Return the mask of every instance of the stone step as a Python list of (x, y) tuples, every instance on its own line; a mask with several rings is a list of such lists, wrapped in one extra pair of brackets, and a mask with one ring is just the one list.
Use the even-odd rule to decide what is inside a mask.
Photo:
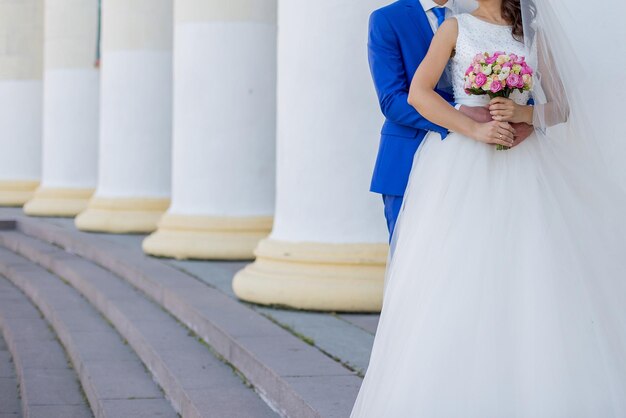
[[(12, 357), (21, 396), (21, 409), (25, 418), (85, 418), (93, 416), (84, 396), (76, 375), (61, 345), (48, 325), (25, 295), (5, 278), (0, 277), (0, 329)], [(0, 417), (6, 405), (0, 400)], [(4, 354), (0, 345), (0, 358)], [(0, 392), (7, 389), (3, 387)], [(4, 376), (0, 373), (0, 379)]]
[(185, 417), (261, 418), (277, 416), (258, 395), (237, 376), (230, 367), (218, 359), (186, 328), (126, 282), (91, 262), (36, 239), (17, 232), (0, 233), (0, 244), (38, 264), (65, 280), (83, 295), (117, 330), (127, 341), (150, 371), (178, 412)]
[(77, 374), (92, 411), (96, 418), (142, 417), (177, 417), (176, 413), (141, 362), (110, 325), (99, 315), (97, 311), (70, 286), (43, 268), (3, 248), (0, 248), (0, 273), (22, 291), (39, 310), (50, 325), (64, 348)]
[(356, 374), (245, 305), (234, 300), (185, 273), (159, 260), (128, 249), (116, 243), (98, 236), (59, 226), (45, 220), (35, 219), (17, 215), (11, 218), (20, 232), (47, 242), (94, 262), (125, 280), (141, 291), (192, 330), (244, 375), (268, 402), (284, 416), (304, 418), (315, 417), (335, 418), (348, 417), (362, 381)]
[[(379, 315), (373, 314), (344, 314), (296, 310), (277, 307), (270, 307), (242, 302), (238, 300), (232, 288), (232, 281), (235, 274), (250, 262), (234, 261), (182, 260), (159, 258), (158, 260), (186, 273), (207, 285), (218, 290), (223, 294), (249, 307), (282, 327), (292, 334), (316, 348), (327, 356), (338, 361), (351, 370), (355, 371), (359, 376), (363, 376), (369, 362)], [(129, 251), (142, 253), (142, 241), (146, 239), (144, 235), (129, 235), (97, 234), (100, 238), (113, 241), (123, 246)], [(54, 223), (68, 229), (74, 229), (71, 219), (47, 218), (46, 221)]]
[[(378, 315), (368, 314), (338, 314), (285, 309), (249, 304), (249, 307), (315, 347), (331, 358), (337, 359), (347, 367), (363, 376), (369, 362)], [(232, 286), (232, 280), (235, 273), (245, 267), (248, 263), (244, 262), (159, 259), (215, 288), (232, 299), (236, 299)], [(121, 242), (129, 248), (141, 248), (141, 242), (138, 236), (125, 235), (116, 237), (116, 241)]]
[[(2, 334), (2, 323), (0, 323), (0, 417), (5, 418), (18, 418), (22, 417), (20, 402), (19, 388), (12, 357), (8, 347)], [(4, 279), (0, 278), (0, 310), (3, 306), (4, 300), (2, 289), (2, 282)], [(0, 313), (0, 320), (3, 319)]]

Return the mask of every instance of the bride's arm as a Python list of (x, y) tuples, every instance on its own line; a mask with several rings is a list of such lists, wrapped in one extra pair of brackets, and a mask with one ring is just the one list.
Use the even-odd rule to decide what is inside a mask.
[(435, 34), (429, 50), (416, 72), (410, 88), (408, 102), (421, 114), (427, 119), (436, 124), (482, 142), (509, 146), (513, 145), (515, 132), (508, 122), (494, 121), (486, 123), (478, 123), (454, 108), (435, 92), (434, 89), (446, 66), (455, 47), (458, 34), (457, 19), (447, 19)]

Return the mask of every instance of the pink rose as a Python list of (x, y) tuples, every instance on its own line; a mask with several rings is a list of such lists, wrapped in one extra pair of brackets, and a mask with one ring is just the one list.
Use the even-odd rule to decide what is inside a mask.
[(507, 85), (512, 88), (517, 88), (520, 82), (521, 79), (523, 84), (523, 79), (518, 75), (513, 73), (511, 73), (506, 80)]
[(502, 55), (506, 55), (506, 53), (501, 51), (497, 51), (495, 52), (494, 52), (493, 56), (497, 58), (498, 56)]
[(520, 75), (519, 80), (517, 87), (521, 89), (523, 89), (525, 85), (525, 80)]
[(518, 56), (516, 60), (515, 59), (515, 64), (525, 64), (525, 57), (523, 56)]
[(524, 64), (523, 66), (522, 64), (521, 75), (532, 75), (533, 73), (533, 69), (529, 66)]
[(490, 89), (492, 93), (497, 93), (502, 90), (503, 86), (501, 82), (498, 80), (494, 80), (491, 85), (491, 89)]
[(486, 59), (486, 63), (488, 64), (492, 64), (496, 62), (497, 61), (497, 57), (496, 56), (492, 56), (487, 58)]
[(512, 67), (512, 63), (510, 62), (506, 62), (502, 64), (502, 68), (510, 68)]
[(486, 75), (482, 73), (478, 73), (476, 76), (475, 82), (478, 87), (482, 87), (487, 81), (487, 77)]
[(484, 59), (485, 58), (483, 54), (477, 54), (474, 58), (473, 62), (474, 64), (481, 63)]
[(473, 67), (470, 66), (466, 71), (465, 74), (467, 76), (473, 72)]

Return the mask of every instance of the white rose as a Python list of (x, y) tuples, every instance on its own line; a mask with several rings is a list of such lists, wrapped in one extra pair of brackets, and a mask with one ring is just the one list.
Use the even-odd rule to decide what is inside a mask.
[(483, 66), (482, 71), (484, 74), (488, 76), (492, 74), (493, 70), (493, 69), (492, 65), (486, 65), (488, 66)]

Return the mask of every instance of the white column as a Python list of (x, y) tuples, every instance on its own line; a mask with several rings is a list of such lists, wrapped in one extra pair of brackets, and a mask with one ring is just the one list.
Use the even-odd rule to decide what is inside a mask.
[(368, 191), (378, 143), (381, 119), (368, 70), (366, 51), (368, 14), (385, 2), (378, 0), (347, 0), (340, 2), (333, 0), (290, 0), (279, 2), (277, 193), (275, 224), (270, 238), (261, 242), (256, 250), (257, 260), (235, 276), (233, 286), (236, 294), (244, 300), (265, 304), (280, 304), (304, 309), (354, 311), (375, 311), (380, 309), (387, 248), (387, 237), (381, 198)]
[(40, 216), (74, 216), (84, 209), (96, 185), (98, 124), (98, 92), (99, 74), (95, 66), (98, 35), (98, 0), (45, 0), (44, 94), (42, 176), (41, 184), (34, 196), (24, 207), (25, 214)]
[(233, 0), (227, 1), (175, 0), (173, 185), (171, 207), (160, 221), (158, 230), (144, 242), (144, 251), (154, 255), (182, 258), (243, 259), (253, 258), (253, 250), (260, 240), (270, 234), (274, 205), (275, 165), (276, 71), (276, 0)]
[(102, 4), (102, 51), (100, 97), (100, 133), (98, 183), (94, 196), (90, 201), (86, 210), (75, 219), (77, 227), (83, 230), (119, 233), (128, 232), (149, 232), (155, 230), (157, 221), (169, 205), (170, 183), (172, 88), (172, 0), (105, 0)]
[(0, 206), (21, 206), (29, 199), (39, 183), (41, 172), (41, 135), (43, 36), (43, 0), (22, 0), (18, 1), (0, 1)]

